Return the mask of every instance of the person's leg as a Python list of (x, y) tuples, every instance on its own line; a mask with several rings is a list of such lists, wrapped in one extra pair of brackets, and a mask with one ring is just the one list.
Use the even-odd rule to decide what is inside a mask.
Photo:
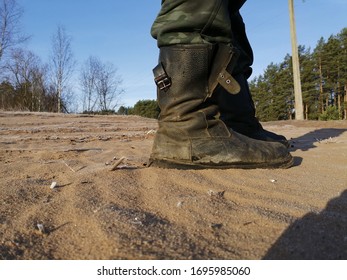
[(228, 9), (229, 5), (229, 1), (221, 0), (201, 0), (197, 1), (179, 0), (164, 0), (162, 3), (161, 9), (152, 26), (151, 33), (153, 37), (157, 40), (158, 47), (180, 44), (218, 43), (223, 43), (227, 44), (231, 43), (231, 33), (230, 17)]
[(158, 88), (158, 100), (161, 111), (158, 130), (154, 142), (150, 161), (151, 165), (162, 167), (217, 168), (263, 168), (288, 167), (292, 165), (293, 159), (284, 146), (278, 143), (271, 143), (255, 140), (239, 134), (231, 130), (218, 118), (219, 110), (212, 97), (216, 93), (216, 89), (222, 86), (231, 94), (237, 94), (240, 90), (239, 85), (230, 74), (235, 66), (236, 57), (232, 43), (229, 10), (229, 1), (223, 0), (201, 0), (197, 1), (167, 0), (163, 2), (162, 9), (152, 28), (152, 35), (157, 39), (160, 50), (159, 64), (154, 70), (155, 78)]
[(263, 129), (255, 115), (256, 112), (252, 97), (250, 92), (247, 79), (248, 79), (252, 72), (251, 66), (253, 62), (253, 52), (247, 37), (244, 23), (239, 11), (230, 11), (230, 19), (233, 37), (233, 45), (238, 49), (240, 54), (237, 65), (232, 74), (240, 85), (241, 89), (240, 93), (236, 95), (231, 95), (222, 88), (218, 88), (218, 103), (221, 115), (219, 116), (227, 125), (235, 131), (252, 138), (265, 141), (273, 141), (280, 142), (287, 146), (290, 145), (289, 144), (285, 137), (268, 131)]

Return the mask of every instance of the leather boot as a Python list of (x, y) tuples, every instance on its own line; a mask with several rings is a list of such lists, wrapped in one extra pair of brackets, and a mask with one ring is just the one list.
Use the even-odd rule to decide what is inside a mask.
[(249, 88), (247, 80), (243, 74), (238, 74), (233, 76), (239, 84), (241, 89), (239, 94), (233, 95), (229, 94), (223, 87), (218, 87), (216, 97), (218, 100), (218, 104), (220, 111), (220, 119), (230, 128), (235, 131), (254, 139), (273, 142), (279, 142), (289, 148), (289, 143), (285, 137), (266, 130), (262, 126), (255, 115), (255, 107)]
[[(189, 45), (175, 45), (161, 48), (159, 63), (154, 70), (158, 87), (157, 97), (161, 113), (159, 120), (159, 128), (155, 137), (149, 164), (153, 166), (172, 168), (287, 168), (293, 165), (293, 159), (284, 146), (278, 143), (254, 140), (231, 130), (218, 117), (218, 105), (211, 103), (213, 90), (218, 82), (215, 75), (216, 69), (214, 65), (216, 53), (216, 46), (208, 44), (193, 44)], [(230, 85), (229, 77), (225, 82)], [(219, 84), (224, 82), (219, 79)]]

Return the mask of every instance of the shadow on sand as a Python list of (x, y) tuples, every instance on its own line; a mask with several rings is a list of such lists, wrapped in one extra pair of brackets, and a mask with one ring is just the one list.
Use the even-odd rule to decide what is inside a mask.
[(347, 189), (340, 196), (329, 201), (325, 209), (319, 213), (309, 213), (289, 226), (287, 230), (282, 235), (268, 251), (262, 259), (283, 260), (342, 260), (347, 260)]
[(306, 151), (317, 147), (314, 143), (321, 142), (327, 142), (331, 141), (331, 142), (335, 141), (334, 137), (335, 138), (341, 135), (345, 132), (347, 131), (347, 127), (346, 129), (329, 128), (325, 128), (321, 129), (315, 130), (304, 135), (290, 140), (291, 146), (291, 151), (302, 150), (302, 151)]

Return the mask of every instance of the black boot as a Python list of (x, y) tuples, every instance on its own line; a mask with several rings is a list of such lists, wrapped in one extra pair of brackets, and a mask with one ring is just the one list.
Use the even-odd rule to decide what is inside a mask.
[(239, 84), (242, 90), (237, 94), (233, 95), (227, 92), (224, 88), (220, 87), (217, 89), (218, 93), (216, 96), (220, 112), (220, 118), (227, 126), (235, 131), (254, 139), (265, 141), (276, 142), (282, 143), (287, 147), (289, 147), (289, 143), (285, 137), (266, 130), (262, 126), (255, 115), (255, 107), (250, 92), (247, 80), (243, 74), (238, 74), (233, 76)]
[[(150, 159), (150, 165), (162, 167), (186, 168), (287, 168), (293, 165), (293, 160), (291, 156), (282, 144), (255, 140), (239, 134), (229, 129), (218, 117), (218, 106), (211, 102), (212, 91), (210, 86), (217, 84), (210, 72), (214, 73), (213, 67), (215, 51), (215, 47), (209, 44), (193, 45), (178, 45), (160, 48), (160, 64), (155, 68), (158, 91), (158, 100), (161, 111), (159, 122), (159, 128), (155, 138)], [(225, 82), (230, 83), (229, 79)]]

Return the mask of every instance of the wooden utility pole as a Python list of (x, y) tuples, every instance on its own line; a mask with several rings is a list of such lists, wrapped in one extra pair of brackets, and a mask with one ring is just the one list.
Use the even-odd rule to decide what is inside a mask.
[(300, 71), (300, 67), (298, 49), (296, 31), (294, 11), (294, 5), (293, 0), (288, 0), (289, 2), (290, 23), (291, 31), (292, 56), (293, 72), (294, 85), (295, 103), (295, 119), (298, 120), (304, 120), (304, 116), (301, 85)]

